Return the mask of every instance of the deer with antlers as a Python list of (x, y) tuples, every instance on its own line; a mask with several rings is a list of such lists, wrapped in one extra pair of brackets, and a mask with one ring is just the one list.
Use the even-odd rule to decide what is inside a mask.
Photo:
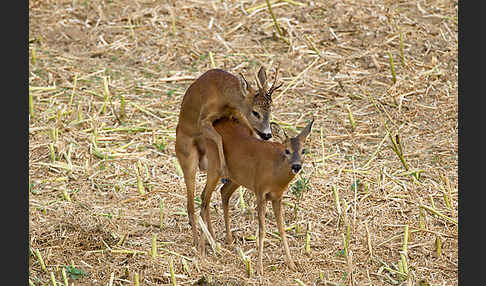
[(272, 93), (282, 85), (275, 86), (279, 68), (277, 68), (274, 82), (269, 89), (265, 69), (261, 67), (257, 75), (258, 91), (252, 88), (241, 73), (237, 77), (221, 69), (212, 69), (204, 73), (189, 86), (184, 95), (180, 110), (178, 124), (176, 128), (176, 135), (175, 150), (178, 161), (183, 172), (187, 195), (187, 207), (189, 222), (192, 228), (194, 246), (197, 245), (197, 231), (195, 222), (194, 209), (195, 178), (198, 166), (201, 171), (207, 170), (206, 142), (214, 142), (219, 158), (219, 165), (215, 167), (222, 173), (223, 182), (227, 181), (228, 171), (221, 136), (212, 126), (215, 121), (222, 118), (234, 118), (249, 128), (252, 136), (268, 141), (272, 136), (269, 120), (271, 115)]

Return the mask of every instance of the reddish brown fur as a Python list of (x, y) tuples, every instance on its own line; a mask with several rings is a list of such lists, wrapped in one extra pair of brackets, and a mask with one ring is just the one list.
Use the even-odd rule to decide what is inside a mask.
[[(229, 199), (235, 190), (241, 185), (251, 190), (256, 194), (259, 224), (258, 261), (258, 273), (263, 274), (262, 256), (263, 252), (263, 241), (265, 232), (264, 215), (267, 201), (271, 201), (277, 222), (278, 229), (282, 239), (286, 261), (290, 268), (295, 270), (295, 265), (291, 257), (283, 225), (282, 202), (282, 196), (288, 185), (295, 175), (291, 170), (291, 166), (296, 162), (301, 163), (301, 156), (302, 146), (310, 130), (313, 120), (296, 138), (286, 139), (284, 144), (266, 141), (261, 141), (251, 136), (251, 130), (235, 120), (222, 119), (214, 123), (214, 127), (221, 136), (223, 141), (223, 147), (228, 166), (230, 182), (225, 184), (221, 189), (222, 199), (226, 229), (226, 241), (232, 243), (232, 237), (229, 222), (229, 209), (228, 205)], [(207, 145), (208, 167), (208, 173), (206, 186), (202, 194), (201, 216), (206, 224), (210, 233), (214, 238), (214, 233), (209, 215), (209, 201), (221, 175), (217, 168), (219, 161), (216, 145), (209, 141)], [(200, 246), (201, 253), (204, 253), (205, 240), (202, 238)], [(290, 150), (289, 154), (284, 153), (286, 149)]]
[[(227, 177), (228, 172), (223, 151), (221, 136), (216, 131), (213, 126), (213, 122), (221, 118), (235, 118), (249, 128), (250, 132), (256, 131), (261, 136), (271, 134), (269, 122), (271, 110), (271, 98), (265, 90), (256, 91), (250, 87), (241, 74), (239, 78), (220, 69), (214, 69), (206, 72), (190, 85), (185, 94), (181, 105), (178, 124), (176, 130), (176, 142), (175, 147), (176, 155), (184, 175), (187, 195), (187, 207), (189, 222), (192, 228), (194, 245), (197, 244), (197, 232), (195, 222), (194, 209), (195, 178), (198, 165), (201, 170), (205, 170), (207, 166), (206, 149), (206, 141), (215, 143), (217, 148), (219, 158), (221, 158), (217, 167), (222, 173), (223, 177)], [(266, 81), (266, 77), (263, 67), (259, 72)], [(259, 116), (254, 116), (255, 111)]]
[[(233, 182), (237, 183), (251, 189), (255, 189), (261, 187), (254, 182), (248, 181), (248, 177), (253, 178), (257, 177), (257, 174), (266, 173), (270, 170), (274, 170), (272, 176), (265, 176), (263, 181), (257, 183), (267, 186), (274, 185), (278, 185), (282, 192), (295, 175), (291, 173), (290, 164), (284, 164), (285, 158), (284, 152), (285, 147), (282, 143), (267, 141), (262, 141), (251, 136), (251, 131), (245, 126), (239, 123), (235, 120), (220, 120), (215, 122), (214, 126), (218, 133), (222, 136), (224, 153), (227, 158), (228, 166), (230, 172), (229, 176)], [(213, 148), (208, 151), (208, 161), (219, 162), (219, 159), (214, 151), (216, 146), (208, 143), (207, 148)], [(232, 170), (242, 170), (243, 168), (249, 172), (232, 172)], [(265, 156), (265, 164), (257, 159)], [(248, 156), (250, 160), (240, 160)], [(289, 170), (282, 173), (282, 169)], [(272, 180), (271, 182), (264, 179)], [(284, 184), (283, 188), (280, 187)]]

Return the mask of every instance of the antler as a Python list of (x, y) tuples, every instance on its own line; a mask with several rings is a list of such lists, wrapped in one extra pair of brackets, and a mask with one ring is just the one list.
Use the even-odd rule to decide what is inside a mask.
[(279, 64), (276, 69), (274, 81), (272, 85), (268, 91), (268, 93), (270, 96), (273, 92), (274, 91), (281, 87), (283, 84), (282, 82), (280, 85), (276, 86), (275, 85), (277, 81), (279, 72), (279, 68), (280, 64)]

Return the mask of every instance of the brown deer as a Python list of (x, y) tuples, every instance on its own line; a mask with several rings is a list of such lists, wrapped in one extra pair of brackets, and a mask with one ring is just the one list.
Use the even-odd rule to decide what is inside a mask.
[(192, 228), (194, 245), (197, 245), (197, 232), (194, 214), (195, 177), (198, 165), (201, 172), (207, 169), (206, 147), (206, 140), (215, 143), (220, 161), (217, 167), (221, 172), (223, 179), (227, 180), (228, 171), (222, 145), (221, 137), (213, 127), (213, 122), (221, 118), (234, 118), (249, 127), (252, 134), (266, 140), (271, 138), (271, 130), (269, 122), (271, 111), (272, 100), (271, 96), (274, 91), (282, 85), (275, 86), (278, 74), (277, 67), (274, 84), (268, 89), (266, 71), (261, 67), (257, 76), (258, 90), (254, 90), (248, 83), (241, 73), (238, 77), (220, 69), (213, 69), (204, 73), (190, 85), (185, 94), (182, 101), (176, 133), (175, 152), (184, 176), (187, 195), (187, 207), (189, 222)]
[[(302, 167), (303, 145), (311, 130), (314, 119), (295, 137), (289, 139), (285, 133), (285, 139), (283, 143), (258, 140), (252, 136), (250, 129), (234, 120), (223, 119), (216, 122), (214, 126), (216, 130), (222, 137), (224, 153), (227, 161), (230, 181), (224, 184), (221, 189), (222, 202), (226, 229), (226, 243), (232, 243), (232, 235), (230, 229), (228, 203), (233, 192), (241, 185), (253, 191), (256, 195), (259, 226), (258, 233), (258, 255), (257, 270), (259, 274), (263, 274), (262, 256), (263, 252), (263, 242), (265, 234), (265, 218), (266, 202), (270, 200), (276, 218), (278, 229), (282, 239), (286, 262), (291, 269), (296, 270), (295, 265), (291, 257), (283, 224), (282, 203), (282, 196), (290, 182)], [(214, 238), (214, 233), (210, 219), (209, 206), (212, 194), (222, 174), (217, 167), (220, 163), (216, 146), (213, 142), (208, 142), (207, 146), (208, 170), (206, 185), (202, 194), (201, 216), (209, 231), (210, 235)], [(200, 242), (200, 252), (204, 255), (205, 240), (203, 236)]]

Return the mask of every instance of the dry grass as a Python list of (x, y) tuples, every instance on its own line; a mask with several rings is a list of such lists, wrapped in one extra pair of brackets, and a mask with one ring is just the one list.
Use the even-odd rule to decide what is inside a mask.
[[(29, 236), (30, 241), (29, 278), (33, 285), (57, 284), (94, 285), (142, 285), (191, 285), (203, 278), (211, 285), (411, 285), (458, 285), (457, 92), (457, 1), (268, 1), (282, 34), (277, 33), (275, 23), (267, 8), (267, 1), (204, 1), (196, 0), (166, 1), (145, 1), (29, 0), (29, 59), (30, 118), (29, 123)], [(300, 271), (292, 273), (284, 263), (271, 210), (267, 212), (267, 237), (264, 261), (265, 277), (247, 276), (245, 265), (236, 249), (240, 248), (253, 264), (256, 260), (255, 243), (251, 238), (256, 232), (255, 202), (250, 191), (242, 191), (246, 209), (243, 215), (238, 194), (232, 198), (231, 212), (236, 240), (234, 247), (223, 244), (224, 228), (219, 193), (215, 192), (212, 211), (217, 243), (221, 244), (220, 255), (210, 252), (203, 261), (191, 245), (191, 233), (185, 213), (185, 190), (183, 180), (175, 165), (174, 140), (180, 101), (190, 82), (214, 65), (234, 73), (242, 72), (251, 80), (261, 64), (266, 66), (270, 77), (278, 63), (284, 84), (274, 99), (273, 118), (292, 133), (303, 126), (312, 115), (316, 118), (313, 131), (307, 142), (309, 151), (301, 176), (308, 179), (309, 188), (298, 201), (289, 191), (284, 197), (290, 247)], [(158, 255), (152, 259), (152, 237), (156, 238)], [(198, 196), (205, 181), (204, 173), (197, 180)], [(394, 62), (395, 84), (389, 62)], [(335, 203), (334, 187), (340, 201)]]

